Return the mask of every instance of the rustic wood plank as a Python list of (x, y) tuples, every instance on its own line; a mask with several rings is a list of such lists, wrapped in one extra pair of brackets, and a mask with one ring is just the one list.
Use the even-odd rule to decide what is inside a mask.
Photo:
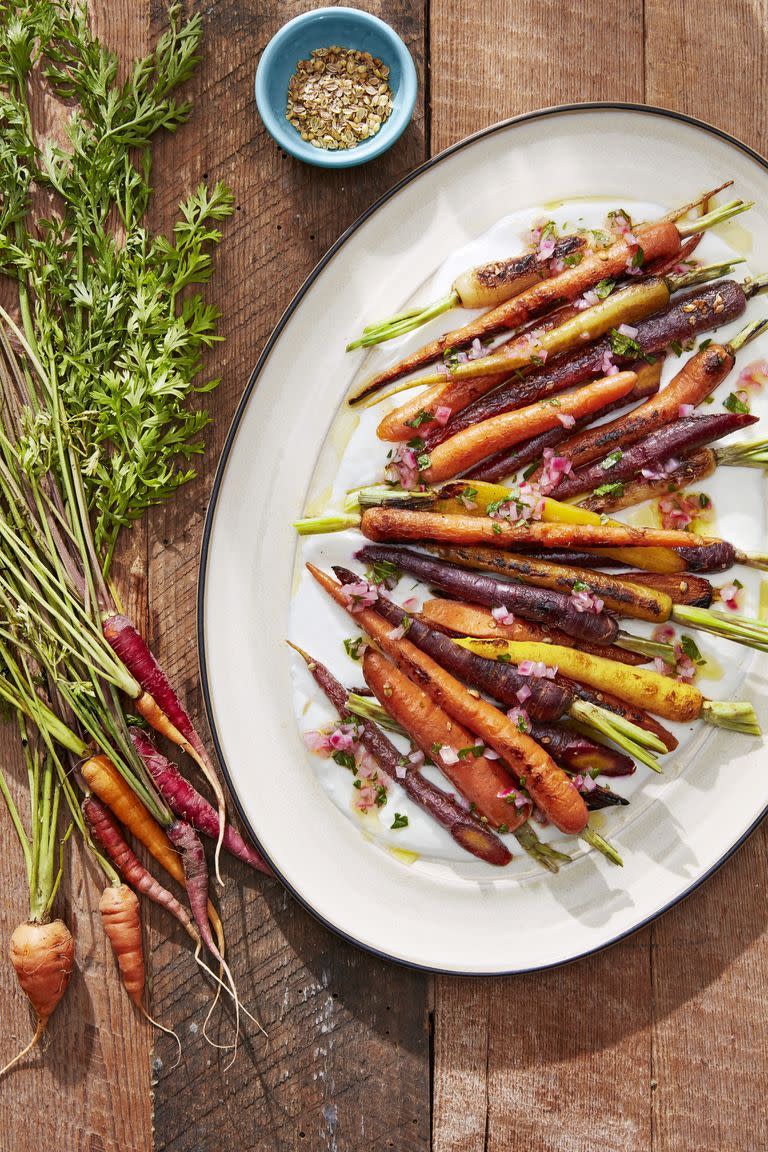
[[(766, 976), (768, 972), (768, 934), (762, 884), (768, 853), (768, 832), (763, 827), (725, 868), (690, 899), (652, 928), (654, 1016), (653, 1039), (653, 1152), (670, 1152), (683, 1146), (711, 1152), (726, 1146), (757, 1148), (768, 1144), (768, 1123), (762, 1102), (768, 1089)], [(649, 103), (667, 105), (721, 126), (764, 154), (768, 148), (768, 132), (760, 103), (753, 98), (768, 76), (767, 4), (730, 4), (724, 24), (722, 8), (711, 2), (697, 7), (664, 4), (661, 0), (646, 0), (646, 92)], [(727, 1088), (720, 1072), (728, 1069)]]
[[(484, 984), (442, 979), (436, 981), (433, 1152), (497, 1152), (519, 1147), (534, 1152), (592, 1152), (595, 1147), (623, 1152), (643, 1152), (650, 1147), (650, 988), (649, 935), (645, 933), (599, 957), (558, 972)], [(594, 99), (643, 99), (642, 4), (636, 1), (619, 7), (584, 2), (565, 5), (548, 0), (525, 5), (432, 1), (430, 8), (431, 138), (433, 152), (503, 117), (558, 103)], [(594, 64), (610, 60), (610, 71)]]
[(633, 0), (620, 5), (596, 4), (588, 0), (578, 0), (565, 4), (557, 0), (537, 0), (523, 5), (507, 1), (432, 0), (430, 7), (431, 147), (433, 154), (470, 133), (510, 116), (561, 103), (604, 99), (643, 100), (643, 3)]
[[(205, 1043), (200, 1028), (210, 997), (189, 956), (165, 931), (153, 932), (154, 1006), (164, 1020), (177, 1024), (185, 1046), (181, 1067), (170, 1071), (171, 1050), (164, 1037), (157, 1045), (155, 1067), (155, 1148), (176, 1152), (231, 1147), (268, 1152), (279, 1149), (396, 1149), (400, 1152), (424, 1152), (429, 1142), (429, 1046), (425, 979), (373, 960), (329, 934), (273, 884), (228, 863), (222, 909), (232, 965), (245, 1003), (263, 1019), (269, 1044), (250, 1025), (235, 1064), (228, 1070), (229, 1053), (217, 1053)], [(266, 337), (302, 280), (336, 237), (380, 193), (424, 158), (424, 119), (422, 109), (395, 149), (375, 165), (337, 174), (308, 168), (281, 154), (260, 124), (253, 99), (253, 75), (259, 52), (279, 25), (307, 4), (261, 4), (254, 8), (229, 0), (206, 5), (202, 68), (190, 91), (196, 107), (192, 122), (176, 137), (166, 139), (155, 172), (158, 217), (169, 218), (182, 191), (202, 178), (226, 180), (236, 193), (237, 213), (226, 226), (218, 272), (209, 294), (225, 308), (222, 330), (227, 339), (210, 360), (224, 380), (211, 402), (214, 418), (204, 475), (173, 503), (151, 516), (149, 579), (152, 644), (197, 715), (200, 711), (195, 634), (195, 590), (201, 530), (213, 468), (235, 406)], [(365, 6), (383, 14), (403, 34), (421, 71), (423, 58), (423, 10), (395, 1)], [(219, 1039), (231, 1037), (231, 1017), (224, 1015)], [(155, 32), (163, 25), (158, 5)]]
[[(58, 1147), (78, 1152), (145, 1152), (151, 1139), (150, 1074), (151, 1029), (132, 1007), (120, 983), (111, 949), (104, 936), (97, 905), (104, 878), (81, 849), (72, 849), (55, 910), (69, 926), (76, 940), (75, 970), (67, 994), (50, 1022), (48, 1044), (17, 1068), (5, 1082), (0, 1097), (0, 1147), (11, 1149)], [(0, 884), (3, 894), (0, 923), (4, 963), (0, 964), (0, 999), (4, 1008), (2, 1063), (30, 1036), (30, 1014), (6, 957), (10, 934), (16, 923), (28, 915), (21, 853), (2, 809), (4, 848), (0, 861)], [(91, 0), (90, 10), (94, 28), (121, 57), (130, 58), (147, 50), (148, 4), (125, 0)], [(145, 541), (137, 540), (120, 557), (116, 571), (130, 607), (136, 610), (145, 599)], [(25, 804), (27, 792), (21, 778), (15, 724), (0, 729), (0, 756)], [(62, 111), (52, 100), (40, 100), (40, 121), (46, 132), (57, 133)]]

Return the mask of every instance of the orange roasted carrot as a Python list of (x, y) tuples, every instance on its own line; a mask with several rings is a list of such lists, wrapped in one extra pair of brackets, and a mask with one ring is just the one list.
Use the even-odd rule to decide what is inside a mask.
[(495, 750), (537, 805), (562, 832), (577, 835), (587, 826), (588, 812), (583, 799), (568, 777), (539, 745), (523, 732), (501, 711), (481, 698), (473, 696), (464, 685), (406, 639), (393, 640), (390, 625), (372, 609), (357, 610), (338, 583), (313, 565), (307, 564), (310, 573), (338, 604), (349, 613), (387, 655), (457, 721)]
[(558, 454), (567, 456), (574, 469), (603, 457), (616, 448), (625, 449), (661, 426), (678, 420), (680, 404), (698, 405), (722, 382), (732, 369), (735, 361), (734, 355), (728, 346), (713, 344), (689, 359), (668, 386), (627, 414), (605, 424), (585, 430), (562, 441), (558, 446)]
[[(447, 599), (435, 599), (424, 602), (420, 616), (428, 624), (458, 635), (466, 635), (482, 638), (502, 638), (513, 640), (570, 645), (574, 639), (554, 628), (546, 628), (526, 620), (515, 618), (512, 624), (503, 624), (497, 621), (488, 609)], [(649, 657), (623, 649), (614, 645), (594, 646), (580, 640), (579, 647), (583, 650), (632, 666), (648, 663)]]
[(513, 549), (521, 546), (592, 551), (597, 548), (659, 547), (666, 548), (691, 547), (717, 542), (685, 531), (656, 528), (639, 528), (615, 522), (607, 524), (583, 524), (542, 521), (511, 521), (465, 515), (456, 515), (382, 507), (374, 507), (362, 512), (361, 531), (371, 541), (431, 541), (450, 544), (479, 545)]
[[(530, 816), (530, 804), (516, 808), (510, 800), (514, 801), (514, 782), (500, 760), (489, 760), (483, 755), (472, 754), (469, 750), (478, 746), (478, 739), (439, 707), (430, 696), (381, 654), (369, 649), (363, 658), (363, 674), (366, 682), (389, 715), (401, 725), (427, 757), (431, 758), (454, 786), (496, 830), (513, 831)], [(458, 755), (458, 760), (451, 764), (452, 754)]]
[(580, 389), (505, 413), (467, 428), (434, 448), (430, 454), (430, 467), (420, 474), (428, 483), (436, 483), (459, 475), (487, 457), (558, 426), (567, 418), (580, 419), (598, 411), (629, 393), (638, 379), (634, 372), (621, 372), (600, 379)]
[[(620, 237), (607, 249), (586, 253), (579, 264), (532, 286), (516, 296), (460, 328), (447, 333), (386, 369), (367, 382), (361, 394), (365, 395), (441, 357), (447, 348), (467, 346), (476, 338), (482, 338), (520, 326), (565, 301), (571, 301), (604, 278), (624, 273), (635, 255), (635, 249), (624, 237)], [(633, 232), (642, 250), (644, 264), (674, 256), (680, 250), (681, 240), (679, 230), (672, 222), (659, 221), (639, 226)]]

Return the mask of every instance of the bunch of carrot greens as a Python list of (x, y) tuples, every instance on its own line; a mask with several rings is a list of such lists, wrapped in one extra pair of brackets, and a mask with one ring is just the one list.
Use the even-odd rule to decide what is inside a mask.
[[(177, 4), (170, 6), (168, 27), (149, 56), (133, 63), (124, 82), (118, 78), (119, 62), (91, 33), (85, 5), (53, 0), (11, 1), (0, 6), (0, 270), (11, 286), (18, 324), (3, 310), (0, 326), (0, 698), (17, 720), (27, 766), (28, 816), (23, 816), (4, 774), (0, 786), (24, 854), (30, 893), (29, 921), (13, 933), (12, 963), (38, 1018), (32, 1048), (66, 989), (74, 960), (74, 941), (62, 921), (50, 917), (65, 861), (64, 843), (74, 827), (85, 840), (106, 877), (100, 909), (128, 993), (143, 1010), (144, 966), (138, 892), (156, 901), (185, 926), (203, 969), (240, 1004), (223, 953), (222, 925), (208, 895), (208, 866), (198, 831), (215, 839), (217, 878), (221, 845), (263, 872), (267, 866), (225, 820), (223, 791), (201, 739), (164, 673), (130, 620), (122, 614), (108, 574), (121, 532), (153, 505), (169, 498), (195, 474), (188, 461), (203, 448), (200, 436), (209, 418), (193, 401), (218, 381), (198, 382), (203, 352), (216, 340), (216, 311), (194, 289), (210, 277), (219, 223), (232, 212), (233, 200), (225, 186), (200, 187), (183, 202), (170, 239), (147, 230), (152, 145), (157, 132), (181, 127), (191, 108), (174, 93), (193, 71), (201, 32), (200, 16), (183, 21)], [(212, 806), (154, 746), (146, 726), (172, 741), (199, 766), (214, 796)], [(34, 121), (31, 89), (38, 83), (60, 104), (65, 140), (43, 139)], [(129, 833), (186, 892), (187, 908), (134, 856)], [(212, 972), (199, 953), (206, 948), (219, 971)]]

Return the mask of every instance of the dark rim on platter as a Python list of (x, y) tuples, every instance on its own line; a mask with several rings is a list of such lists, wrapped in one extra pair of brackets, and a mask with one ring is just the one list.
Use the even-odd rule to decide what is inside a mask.
[(324, 926), (346, 941), (379, 958), (412, 969), (436, 974), (474, 977), (521, 975), (561, 967), (598, 953), (629, 937), (667, 912), (696, 890), (728, 861), (753, 833), (768, 813), (767, 806), (731, 847), (704, 873), (670, 902), (610, 940), (561, 960), (525, 968), (518, 967), (490, 972), (476, 972), (415, 963), (364, 943), (319, 913), (282, 874), (257, 837), (246, 815), (231, 774), (225, 761), (214, 721), (205, 647), (204, 623), (207, 567), (212, 529), (219, 494), (228, 460), (244, 413), (262, 370), (287, 323), (319, 275), (342, 247), (369, 218), (402, 189), (439, 163), (481, 139), (500, 133), (514, 125), (567, 113), (586, 111), (628, 111), (680, 121), (725, 141), (748, 156), (768, 172), (768, 160), (742, 141), (721, 129), (686, 114), (655, 106), (626, 102), (595, 102), (559, 105), (510, 118), (470, 135), (432, 157), (403, 178), (373, 203), (333, 244), (300, 287), (273, 330), (250, 376), (229, 428), (215, 475), (203, 531), (197, 593), (197, 638), (202, 691), (208, 721), (217, 756), (240, 818), (260, 853), (267, 859), (277, 878), (299, 903)]

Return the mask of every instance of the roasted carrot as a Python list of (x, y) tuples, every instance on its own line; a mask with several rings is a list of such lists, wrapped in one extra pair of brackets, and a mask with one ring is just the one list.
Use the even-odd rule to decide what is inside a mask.
[(572, 649), (559, 646), (532, 645), (500, 640), (478, 640), (466, 638), (455, 641), (461, 646), (479, 655), (498, 659), (500, 655), (515, 662), (526, 659), (554, 661), (561, 672), (588, 686), (613, 693), (633, 705), (665, 718), (684, 723), (701, 718), (715, 725), (752, 734), (760, 734), (752, 706), (744, 702), (722, 702), (707, 700), (695, 686), (646, 669), (618, 666), (613, 662)]
[(489, 760), (481, 753), (477, 738), (435, 703), (432, 697), (380, 654), (368, 649), (363, 660), (363, 672), (366, 682), (389, 715), (404, 728), (426, 757), (431, 758), (451, 783), (497, 831), (514, 831), (531, 815), (530, 802), (515, 808), (514, 781), (499, 760)]
[(439, 482), (454, 477), (471, 468), (481, 460), (524, 440), (561, 424), (563, 419), (582, 417), (599, 411), (605, 406), (628, 394), (636, 382), (635, 373), (625, 372), (600, 379), (574, 392), (507, 413), (467, 429), (435, 448), (430, 455), (430, 466), (422, 472), (423, 479), (430, 483)]
[(182, 926), (196, 944), (200, 942), (200, 936), (190, 915), (173, 894), (160, 884), (138, 859), (124, 838), (120, 827), (106, 804), (96, 794), (89, 794), (83, 801), (82, 808), (90, 831), (94, 839), (102, 848), (121, 876), (139, 892), (170, 913)]
[(145, 981), (145, 968), (139, 902), (134, 892), (125, 884), (105, 886), (99, 902), (99, 909), (105, 931), (117, 960), (123, 984), (131, 1000), (137, 1005), (141, 1006)]
[(394, 509), (381, 507), (366, 510), (361, 517), (361, 528), (364, 535), (372, 541), (433, 541), (437, 543), (485, 545), (498, 548), (514, 548), (521, 545), (582, 548), (590, 551), (597, 547), (636, 549), (648, 547), (661, 548), (688, 547), (709, 543), (705, 539), (692, 533), (666, 529), (640, 528), (619, 524), (584, 524), (537, 521), (511, 522), (497, 519)]
[(621, 510), (690, 486), (710, 477), (717, 468), (717, 456), (712, 448), (703, 448), (682, 457), (677, 467), (655, 478), (636, 478), (615, 486), (607, 485), (608, 491), (601, 490), (600, 496), (593, 493), (579, 502), (579, 506), (601, 514)]
[(674, 602), (667, 593), (642, 585), (639, 578), (635, 584), (627, 580), (616, 580), (613, 576), (566, 565), (557, 565), (524, 555), (483, 548), (438, 547), (430, 549), (446, 560), (469, 569), (497, 573), (536, 587), (551, 589), (569, 597), (581, 585), (588, 585), (587, 590), (598, 596), (612, 613), (655, 622), (668, 620)]
[[(355, 716), (359, 742), (374, 758), (384, 774), (401, 785), (408, 796), (438, 822), (460, 846), (473, 855), (495, 866), (505, 866), (511, 859), (511, 854), (504, 844), (476, 814), (460, 806), (452, 796), (438, 788), (409, 762), (404, 763), (401, 754), (376, 724), (369, 720)], [(327, 668), (301, 649), (289, 642), (290, 646), (303, 658), (311, 674), (341, 717), (348, 716), (348, 692)]]
[[(713, 344), (689, 358), (667, 387), (628, 414), (606, 424), (584, 431), (561, 443), (558, 450), (570, 460), (573, 468), (580, 468), (589, 463), (603, 458), (615, 450), (624, 451), (631, 445), (663, 426), (677, 421), (681, 404), (698, 406), (727, 377), (735, 363), (734, 348), (740, 345), (736, 337), (729, 345)], [(746, 340), (745, 334), (755, 332), (755, 325), (750, 325), (740, 333), (742, 343)]]
[(495, 750), (518, 780), (524, 779), (526, 789), (534, 801), (561, 831), (576, 835), (586, 827), (588, 815), (584, 801), (567, 776), (538, 745), (523, 733), (500, 711), (485, 701), (474, 697), (462, 684), (406, 639), (394, 640), (389, 635), (391, 629), (381, 617), (369, 609), (352, 613), (349, 600), (342, 593), (341, 586), (312, 564), (307, 566), (312, 575), (340, 606), (349, 612), (392, 659), (432, 696), (436, 703)]
[[(450, 370), (445, 366), (439, 371), (418, 381), (430, 387), (384, 417), (377, 429), (377, 435), (384, 440), (405, 440), (421, 412), (436, 413), (438, 408), (448, 408), (453, 415), (471, 401), (507, 380), (514, 373), (530, 373), (550, 357), (583, 346), (624, 323), (630, 323), (664, 307), (669, 301), (669, 290), (663, 281), (653, 280), (632, 284), (585, 310), (567, 313), (552, 327), (547, 320), (532, 331), (522, 333), (479, 360), (457, 365)], [(544, 393), (562, 390), (562, 381), (557, 374), (538, 382)], [(468, 390), (463, 386), (467, 380), (474, 381), (474, 387)], [(483, 363), (483, 371), (474, 370), (474, 363)]]
[[(692, 225), (682, 229), (667, 220), (641, 225), (633, 231), (637, 246), (620, 236), (610, 248), (586, 254), (580, 264), (537, 284), (460, 328), (447, 333), (391, 366), (369, 381), (355, 398), (359, 398), (441, 357), (447, 348), (467, 346), (475, 338), (483, 338), (503, 330), (515, 328), (564, 301), (573, 300), (603, 279), (624, 274), (641, 250), (640, 262), (647, 265), (680, 254), (681, 238), (692, 234)], [(697, 221), (697, 231), (701, 231), (747, 207), (736, 201)]]
[(586, 465), (561, 478), (556, 489), (558, 499), (566, 500), (605, 486), (631, 481), (645, 470), (665, 472), (663, 466), (667, 461), (675, 463), (678, 456), (706, 445), (757, 423), (757, 417), (747, 413), (724, 412), (711, 415), (681, 417), (649, 434), (623, 449), (617, 449), (601, 460)]
[(551, 583), (534, 589), (521, 582), (513, 582), (474, 570), (474, 566), (460, 562), (456, 564), (414, 550), (383, 545), (369, 545), (356, 553), (356, 558), (368, 564), (384, 562), (393, 563), (402, 571), (415, 576), (423, 583), (439, 589), (452, 596), (491, 608), (502, 606), (509, 612), (545, 625), (556, 626), (573, 638), (595, 644), (609, 644), (615, 641), (619, 630), (617, 621), (608, 613), (582, 610), (571, 603), (570, 590), (553, 590)]
[[(555, 628), (545, 628), (528, 621), (516, 618), (513, 623), (502, 624), (495, 619), (490, 610), (473, 605), (446, 599), (430, 599), (423, 604), (420, 618), (432, 627), (436, 627), (456, 635), (468, 635), (484, 638), (500, 638), (544, 643), (567, 644), (572, 642), (570, 637)], [(647, 663), (650, 657), (622, 649), (614, 645), (590, 645), (580, 640), (579, 647), (583, 650), (603, 655), (618, 662), (634, 665)]]

